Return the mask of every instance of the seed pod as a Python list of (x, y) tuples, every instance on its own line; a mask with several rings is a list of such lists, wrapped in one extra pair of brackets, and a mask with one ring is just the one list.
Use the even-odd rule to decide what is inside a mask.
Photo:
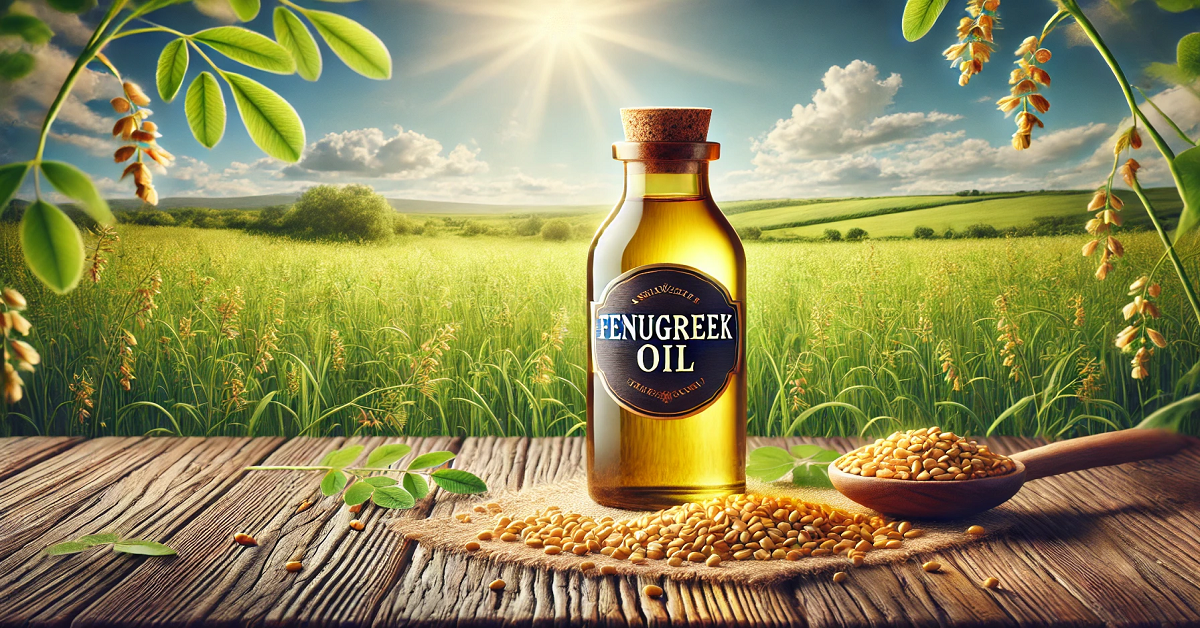
[(285, 566), (285, 570), (289, 572), (296, 572), (300, 571), (303, 567), (302, 562), (297, 560), (286, 562)]
[(144, 92), (137, 84), (127, 81), (123, 85), (125, 93), (129, 100), (133, 103), (139, 106), (147, 106), (151, 102)]
[(257, 542), (254, 538), (247, 534), (241, 533), (236, 533), (233, 538), (237, 544), (244, 546), (257, 546)]
[(124, 146), (117, 149), (114, 154), (114, 163), (121, 163), (127, 161), (135, 155), (137, 148), (133, 146)]
[(833, 582), (841, 584), (845, 582), (848, 578), (847, 573), (839, 571), (834, 574), (832, 578)]
[(27, 306), (27, 302), (23, 295), (16, 290), (11, 288), (4, 288), (0, 295), (2, 295), (3, 300), (8, 307), (21, 310), (25, 309)]
[(493, 591), (501, 591), (505, 588), (506, 584), (504, 580), (500, 579), (496, 579), (489, 584), (488, 588)]
[(663, 589), (656, 585), (646, 585), (643, 589), (643, 593), (648, 597), (655, 598), (660, 598), (663, 594)]

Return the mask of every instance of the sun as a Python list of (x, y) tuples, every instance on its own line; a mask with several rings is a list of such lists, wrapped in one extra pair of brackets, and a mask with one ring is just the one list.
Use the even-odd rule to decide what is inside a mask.
[(574, 90), (596, 129), (601, 128), (596, 99), (602, 94), (615, 102), (634, 103), (639, 98), (636, 90), (610, 62), (611, 51), (623, 49), (636, 52), (676, 67), (733, 81), (742, 80), (736, 73), (723, 69), (719, 63), (703, 60), (701, 54), (637, 34), (631, 27), (642, 23), (637, 17), (663, 2), (648, 0), (601, 2), (591, 0), (440, 0), (432, 5), (458, 14), (478, 17), (479, 30), (460, 33), (447, 50), (430, 58), (421, 68), (420, 72), (431, 72), (462, 64), (479, 63), (437, 103), (444, 104), (479, 91), (483, 84), (509, 69), (517, 68), (524, 74), (522, 95), (517, 108), (528, 135), (536, 137), (553, 87), (559, 82), (566, 82)]

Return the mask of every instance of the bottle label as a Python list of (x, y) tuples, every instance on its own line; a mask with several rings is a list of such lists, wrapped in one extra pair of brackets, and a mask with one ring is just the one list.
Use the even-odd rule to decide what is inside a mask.
[(691, 266), (656, 264), (637, 267), (617, 277), (606, 287), (600, 300), (591, 304), (591, 334), (593, 366), (611, 397), (624, 409), (648, 417), (670, 419), (692, 416), (713, 404), (742, 366), (743, 303), (734, 301), (722, 283)]

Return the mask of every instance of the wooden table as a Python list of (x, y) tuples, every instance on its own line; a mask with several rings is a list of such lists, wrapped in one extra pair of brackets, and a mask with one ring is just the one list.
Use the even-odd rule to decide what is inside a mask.
[[(488, 563), (403, 542), (384, 523), (393, 514), (367, 508), (365, 532), (349, 531), (345, 509), (332, 498), (320, 500), (313, 475), (294, 472), (242, 472), (247, 464), (311, 465), (346, 439), (142, 438), (16, 438), (0, 440), (0, 625), (138, 626), (143, 625), (484, 625), (496, 623), (659, 625), (670, 623), (839, 625), (1060, 624), (1093, 625), (1200, 624), (1200, 451), (1190, 449), (1170, 459), (1070, 474), (1029, 484), (1014, 501), (1029, 517), (1019, 529), (960, 549), (935, 552), (945, 572), (927, 575), (917, 565), (931, 555), (888, 566), (855, 569), (846, 584), (834, 584), (827, 576), (806, 578), (769, 588), (661, 581), (666, 593), (659, 601), (641, 596), (642, 578), (554, 573)], [(493, 487), (513, 488), (547, 482), (577, 470), (584, 456), (582, 438), (350, 438), (370, 446), (403, 440), (419, 451), (447, 449), (459, 452), (455, 464), (481, 475)], [(167, 542), (180, 552), (175, 558), (142, 558), (101, 550), (57, 558), (39, 554), (46, 546), (102, 530)], [(454, 512), (453, 497), (437, 491), (402, 516), (445, 516)], [(751, 446), (813, 442), (846, 450), (859, 443), (841, 439), (751, 439)], [(992, 448), (1008, 453), (1038, 444), (1030, 439), (991, 439)], [(236, 531), (254, 532), (261, 546), (243, 550), (230, 541)], [(283, 563), (300, 550), (307, 568), (296, 575), (283, 571)], [(982, 590), (976, 583), (993, 574), (1004, 583), (999, 591)], [(490, 592), (485, 584), (498, 576), (510, 583), (503, 593)], [(307, 497), (317, 505), (297, 515), (296, 504)]]

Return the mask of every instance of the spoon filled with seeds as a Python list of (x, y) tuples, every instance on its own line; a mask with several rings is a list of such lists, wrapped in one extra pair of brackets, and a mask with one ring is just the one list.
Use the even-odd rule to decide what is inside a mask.
[(974, 514), (1000, 505), (1016, 494), (1025, 482), (1069, 472), (1130, 462), (1174, 454), (1189, 443), (1188, 437), (1162, 429), (1132, 429), (1094, 435), (1053, 443), (1007, 456), (991, 452), (987, 446), (936, 427), (898, 432), (846, 454), (829, 464), (829, 477), (835, 488), (851, 500), (887, 515), (909, 518), (950, 519)]

